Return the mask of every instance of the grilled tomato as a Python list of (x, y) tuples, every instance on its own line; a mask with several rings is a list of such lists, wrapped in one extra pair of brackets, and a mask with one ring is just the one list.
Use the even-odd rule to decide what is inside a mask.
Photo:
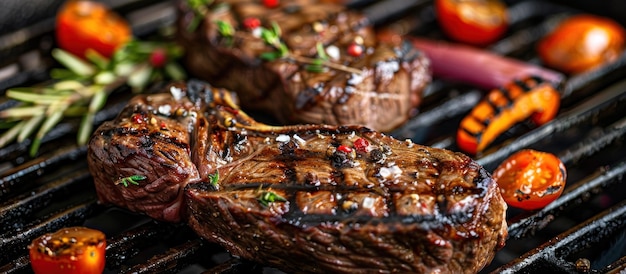
[(53, 233), (49, 233), (34, 239), (29, 247), (29, 253), (31, 265), (35, 273), (60, 274), (77, 274), (102, 273), (105, 265), (105, 252), (106, 242), (104, 233), (100, 231), (84, 227), (70, 227), (61, 229)]
[(566, 170), (564, 165), (559, 158), (552, 154), (529, 149), (518, 151), (507, 159), (493, 172), (493, 177), (500, 189), (504, 199), (510, 206), (527, 210), (541, 209), (559, 197), (564, 189), (566, 181)]
[(435, 8), (438, 21), (444, 32), (452, 39), (461, 42), (474, 45), (483, 46), (491, 43), (497, 40), (504, 34), (508, 27), (508, 13), (506, 5), (502, 2), (498, 0), (435, 0)]
[(625, 31), (623, 27), (618, 23), (608, 18), (584, 14), (579, 14), (566, 19), (555, 28), (552, 32), (547, 35), (538, 43), (537, 50), (542, 61), (545, 65), (566, 73), (580, 73), (597, 67), (608, 62), (615, 60), (621, 55), (624, 49)]
[(129, 24), (124, 19), (114, 12), (109, 9), (104, 4), (92, 1), (70, 1), (65, 3), (57, 15), (56, 22), (56, 37), (59, 47), (77, 56), (84, 57), (88, 48), (94, 50), (106, 58), (111, 57), (115, 50), (131, 40), (132, 33)]

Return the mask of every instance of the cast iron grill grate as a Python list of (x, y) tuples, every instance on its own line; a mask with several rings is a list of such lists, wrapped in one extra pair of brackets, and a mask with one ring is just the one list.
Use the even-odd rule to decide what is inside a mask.
[[(568, 168), (568, 185), (563, 195), (555, 202), (538, 212), (525, 212), (510, 208), (508, 215), (510, 240), (484, 272), (533, 273), (544, 271), (552, 273), (583, 272), (577, 265), (588, 263), (592, 273), (618, 273), (626, 268), (626, 188), (623, 183), (626, 172), (625, 134), (626, 80), (626, 52), (618, 61), (595, 71), (567, 78), (564, 84), (562, 109), (555, 120), (539, 128), (522, 125), (516, 127), (478, 158), (479, 162), (491, 171), (508, 155), (524, 147), (556, 153)], [(26, 247), (32, 239), (44, 233), (74, 225), (84, 225), (100, 229), (108, 235), (107, 273), (144, 273), (159, 272), (184, 273), (270, 273), (276, 270), (232, 257), (218, 246), (200, 239), (184, 225), (161, 223), (119, 209), (98, 205), (85, 159), (86, 148), (75, 145), (74, 137), (77, 125), (70, 121), (56, 127), (44, 140), (38, 157), (28, 157), (29, 140), (0, 149), (0, 273), (29, 273), (30, 269)], [(392, 134), (399, 138), (411, 138), (416, 142), (455, 150), (454, 134), (459, 121), (481, 98), (485, 91), (460, 84), (436, 79), (428, 91), (420, 114)], [(51, 15), (47, 14), (30, 23), (0, 34), (0, 91), (10, 87), (30, 85), (46, 81), (48, 69), (55, 65), (48, 56), (52, 43)], [(533, 51), (533, 44), (564, 18), (581, 10), (568, 6), (530, 1), (510, 1), (513, 26), (508, 35), (489, 50), (533, 63), (539, 62)], [(410, 1), (398, 0), (372, 1), (362, 0), (351, 3), (352, 7), (363, 10), (379, 26), (401, 25), (410, 29), (411, 34), (440, 39), (445, 39), (436, 24), (430, 1)], [(149, 35), (174, 21), (173, 1), (110, 1), (116, 9), (131, 19), (135, 31), (140, 35)], [(98, 124), (115, 116), (130, 96), (128, 90), (119, 90), (96, 119)], [(2, 101), (0, 109), (10, 107), (14, 102)]]

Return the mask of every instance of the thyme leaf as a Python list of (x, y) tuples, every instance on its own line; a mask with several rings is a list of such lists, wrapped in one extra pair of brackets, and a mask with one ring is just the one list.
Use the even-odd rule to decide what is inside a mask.
[(187, 4), (193, 12), (193, 16), (187, 28), (187, 32), (192, 32), (196, 30), (203, 18), (207, 15), (209, 11), (207, 5), (211, 4), (214, 0), (187, 0)]
[(271, 28), (267, 28), (261, 27), (261, 37), (264, 42), (269, 45), (275, 48), (276, 51), (268, 53), (261, 54), (260, 58), (270, 61), (285, 57), (289, 55), (289, 50), (286, 44), (280, 40), (281, 30), (277, 23), (273, 22)]
[(285, 198), (276, 193), (272, 191), (263, 191), (259, 196), (257, 199), (261, 205), (265, 206), (266, 208), (270, 203), (277, 202), (283, 202), (287, 201)]
[(317, 42), (316, 44), (316, 48), (317, 54), (318, 55), (320, 59), (325, 61), (330, 59), (328, 55), (327, 55), (323, 45), (321, 42)]
[(208, 175), (210, 182), (210, 183), (213, 187), (217, 187), (218, 185), (219, 177), (219, 173), (216, 169), (216, 172), (214, 174), (210, 174)]
[(229, 23), (225, 21), (219, 20), (215, 22), (217, 23), (218, 28), (218, 32), (224, 37), (231, 37), (234, 35), (235, 31), (234, 27)]
[(131, 176), (125, 177), (115, 183), (116, 185), (121, 184), (125, 187), (128, 187), (129, 184), (138, 185), (140, 184), (136, 181), (141, 181), (146, 179), (147, 177), (143, 175), (133, 175)]
[(314, 72), (323, 72), (327, 68), (345, 71), (350, 73), (361, 74), (363, 71), (350, 67), (344, 65), (331, 62), (329, 57), (326, 53), (323, 45), (320, 41), (316, 44), (317, 58), (311, 58), (303, 56), (296, 56), (290, 53), (289, 49), (285, 43), (281, 39), (281, 30), (279, 26), (276, 22), (272, 22), (272, 27), (268, 29), (268, 28), (261, 27), (261, 39), (267, 44), (273, 47), (276, 51), (266, 52), (259, 55), (259, 58), (268, 61), (272, 61), (283, 58), (304, 64), (307, 71)]

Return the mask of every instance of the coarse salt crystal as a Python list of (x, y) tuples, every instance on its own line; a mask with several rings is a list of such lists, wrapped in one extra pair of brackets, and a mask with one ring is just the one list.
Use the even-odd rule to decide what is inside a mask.
[(301, 138), (301, 137), (296, 134), (294, 134), (293, 137), (293, 139), (297, 142), (301, 144), (305, 144), (305, 140)]
[(327, 55), (333, 60), (338, 60), (340, 57), (340, 52), (339, 48), (333, 45), (327, 46), (325, 50)]
[(281, 134), (276, 137), (276, 141), (279, 142), (285, 143), (290, 141), (291, 137), (289, 135)]
[(374, 205), (375, 199), (370, 197), (365, 197), (363, 200), (363, 208), (370, 209), (374, 207)]
[(170, 93), (171, 93), (175, 100), (179, 100), (183, 98), (184, 94), (184, 92), (180, 88), (173, 86), (170, 89)]
[(171, 116), (171, 105), (160, 105), (158, 108), (158, 110), (159, 114), (167, 116)]

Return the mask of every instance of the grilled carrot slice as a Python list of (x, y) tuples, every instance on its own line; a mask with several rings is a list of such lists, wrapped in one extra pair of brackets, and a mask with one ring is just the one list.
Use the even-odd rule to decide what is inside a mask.
[(560, 103), (560, 95), (553, 84), (538, 77), (527, 77), (520, 81), (514, 81), (502, 88), (492, 90), (461, 122), (457, 134), (457, 146), (464, 152), (474, 155), (481, 152), (501, 134), (517, 123), (530, 119), (535, 125), (540, 126), (552, 120), (558, 111)]

